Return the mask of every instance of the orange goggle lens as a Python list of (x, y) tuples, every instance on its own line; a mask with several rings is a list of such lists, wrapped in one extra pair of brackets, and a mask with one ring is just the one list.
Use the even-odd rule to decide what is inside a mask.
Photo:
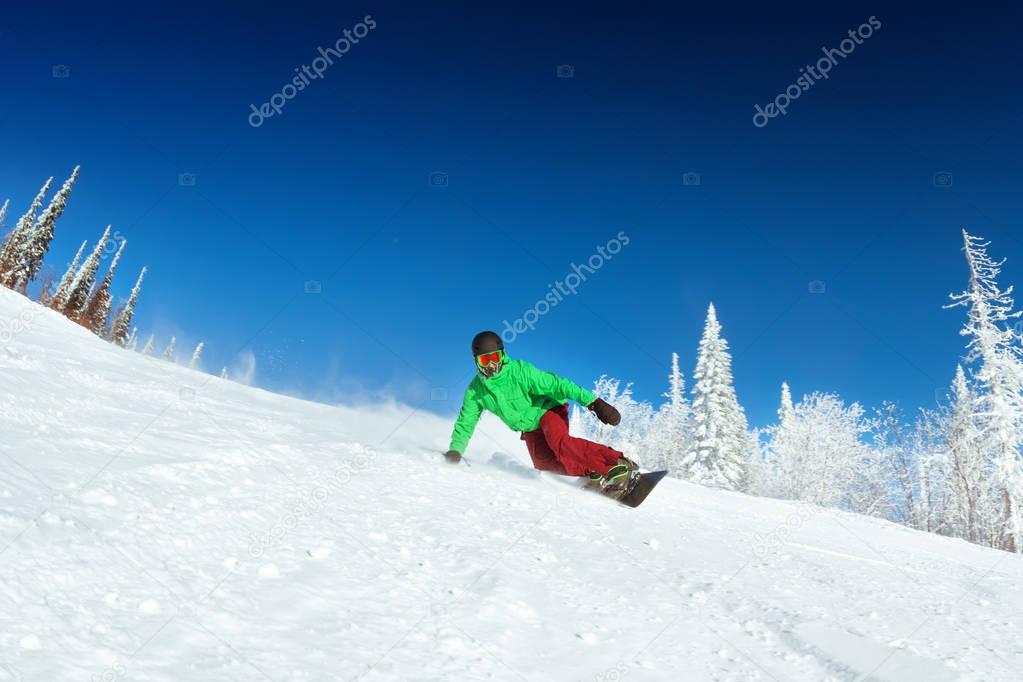
[(495, 351), (497, 352), (481, 354), (477, 356), (477, 361), (480, 367), (485, 367), (491, 364), (495, 364), (501, 361), (501, 351)]

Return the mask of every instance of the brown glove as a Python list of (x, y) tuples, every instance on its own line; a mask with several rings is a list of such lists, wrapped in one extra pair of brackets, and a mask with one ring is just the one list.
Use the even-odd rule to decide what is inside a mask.
[(621, 420), (621, 416), (618, 410), (600, 398), (596, 398), (587, 408), (594, 413), (601, 422), (614, 426), (618, 425)]
[(462, 457), (461, 453), (453, 450), (448, 450), (444, 455), (447, 461), (453, 464), (457, 464), (461, 461)]

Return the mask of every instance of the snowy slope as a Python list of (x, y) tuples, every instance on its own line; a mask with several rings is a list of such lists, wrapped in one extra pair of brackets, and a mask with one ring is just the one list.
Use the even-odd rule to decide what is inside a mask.
[(364, 409), (334, 408), (269, 394), (115, 348), (7, 290), (0, 290), (0, 662), (2, 680), (885, 680), (1023, 680), (1023, 559), (870, 519), (666, 481), (639, 511), (621, 508), (558, 478), (532, 472), (520, 441), (489, 420), (470, 451), (472, 467), (446, 465), (435, 453), (445, 447), (450, 423), (396, 404)]

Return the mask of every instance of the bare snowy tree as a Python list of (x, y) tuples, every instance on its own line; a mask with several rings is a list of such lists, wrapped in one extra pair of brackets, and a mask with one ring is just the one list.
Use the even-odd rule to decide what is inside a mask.
[(958, 365), (952, 386), (949, 405), (944, 415), (942, 427), (946, 458), (944, 462), (946, 487), (946, 519), (950, 534), (974, 543), (990, 545), (997, 536), (998, 498), (992, 494), (987, 464), (982, 446), (984, 435), (976, 415), (977, 396), (967, 379), (962, 365)]
[(56, 270), (51, 266), (45, 265), (38, 278), (38, 291), (36, 301), (41, 305), (48, 306), (53, 294), (53, 289), (56, 279)]
[(969, 338), (967, 361), (979, 363), (975, 375), (979, 388), (974, 416), (982, 434), (981, 444), (992, 473), (992, 485), (997, 489), (1001, 502), (999, 514), (1000, 531), (995, 546), (1011, 552), (1023, 553), (1023, 465), (1020, 455), (1023, 438), (1023, 339), (1013, 325), (1022, 312), (1013, 310), (1012, 286), (1004, 290), (996, 283), (1004, 261), (996, 261), (987, 254), (988, 242), (963, 230), (964, 251), (969, 269), (969, 284), (964, 292), (952, 295), (950, 307), (961, 306), (967, 308), (967, 321), (960, 333)]
[(622, 387), (619, 380), (602, 375), (594, 384), (594, 395), (603, 399), (617, 408), (622, 416), (621, 422), (616, 428), (601, 423), (590, 411), (577, 407), (573, 409), (570, 425), (572, 432), (578, 435), (601, 442), (624, 453), (641, 464), (649, 466), (648, 458), (644, 446), (649, 435), (653, 414), (653, 408), (649, 403), (636, 401), (633, 397), (631, 384)]
[[(837, 395), (814, 392), (793, 406), (783, 405), (778, 414), (784, 415), (780, 424), (772, 429), (764, 456), (771, 471), (769, 489), (771, 494), (787, 499), (795, 499), (825, 506), (840, 506), (853, 511), (877, 515), (881, 500), (862, 485), (863, 480), (869, 478), (863, 468), (872, 459), (870, 450), (860, 439), (870, 428), (862, 407), (856, 403), (846, 406)], [(880, 496), (888, 495), (886, 490)]]

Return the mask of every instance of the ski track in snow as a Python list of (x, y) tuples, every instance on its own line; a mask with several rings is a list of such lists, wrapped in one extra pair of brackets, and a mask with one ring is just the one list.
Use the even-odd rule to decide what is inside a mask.
[(0, 290), (0, 318), (14, 320), (27, 313), (32, 322), (0, 347), (0, 617), (0, 680), (771, 680), (982, 681), (1023, 679), (1023, 559), (858, 516), (703, 488), (674, 480), (664, 481), (639, 511), (626, 509), (578, 489), (576, 482), (530, 471), (522, 443), (493, 420), (485, 420), (467, 455), (472, 466), (450, 467), (437, 454), (445, 448), (451, 422), (397, 404), (363, 408), (329, 407), (266, 393), (113, 347), (7, 290)]

